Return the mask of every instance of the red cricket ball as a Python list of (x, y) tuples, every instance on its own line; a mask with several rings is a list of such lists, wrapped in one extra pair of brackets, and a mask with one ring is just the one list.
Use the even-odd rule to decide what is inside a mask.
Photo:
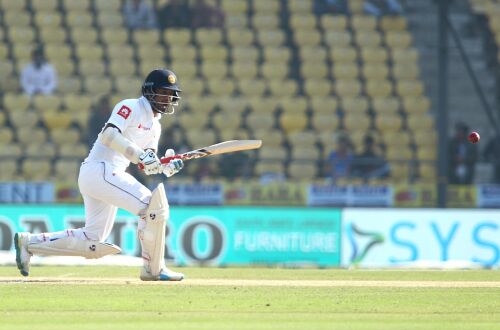
[(475, 144), (475, 143), (479, 142), (480, 138), (480, 136), (477, 132), (473, 132), (469, 134), (468, 139), (471, 143)]

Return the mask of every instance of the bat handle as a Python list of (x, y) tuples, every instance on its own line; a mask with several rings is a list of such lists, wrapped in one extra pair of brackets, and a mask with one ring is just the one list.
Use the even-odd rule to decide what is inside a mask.
[[(179, 154), (169, 157), (162, 157), (160, 160), (161, 164), (168, 164), (171, 160), (176, 159), (180, 159), (183, 157)], [(139, 169), (142, 170), (144, 169), (144, 167), (143, 165), (139, 163), (138, 166)]]

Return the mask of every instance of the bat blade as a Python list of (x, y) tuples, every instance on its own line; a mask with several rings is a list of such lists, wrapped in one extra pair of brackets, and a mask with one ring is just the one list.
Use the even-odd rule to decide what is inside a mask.
[(240, 151), (251, 150), (260, 148), (262, 144), (262, 140), (230, 140), (191, 151), (182, 154), (178, 154), (172, 157), (165, 157), (160, 159), (161, 163), (166, 164), (170, 162), (171, 160), (176, 159), (188, 160), (200, 158), (212, 155), (222, 154)]

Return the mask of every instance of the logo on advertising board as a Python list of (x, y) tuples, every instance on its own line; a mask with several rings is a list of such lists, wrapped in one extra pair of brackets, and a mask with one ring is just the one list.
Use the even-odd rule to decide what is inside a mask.
[(411, 266), (418, 262), (442, 263), (452, 261), (456, 261), (489, 267), (500, 264), (500, 211), (492, 210), (468, 210), (448, 209), (444, 210), (428, 209), (402, 209), (398, 210), (368, 209), (354, 209), (348, 208), (343, 210), (342, 265), (346, 266), (355, 265), (363, 267), (385, 267), (399, 265)]

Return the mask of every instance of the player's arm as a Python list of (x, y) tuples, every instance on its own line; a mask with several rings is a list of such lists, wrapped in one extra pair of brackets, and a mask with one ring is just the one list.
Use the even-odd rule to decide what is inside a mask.
[(120, 129), (113, 124), (108, 123), (99, 135), (98, 140), (104, 145), (122, 154), (134, 164), (142, 164), (146, 175), (162, 173), (162, 166), (155, 152), (151, 149), (143, 150), (134, 143), (123, 136)]

